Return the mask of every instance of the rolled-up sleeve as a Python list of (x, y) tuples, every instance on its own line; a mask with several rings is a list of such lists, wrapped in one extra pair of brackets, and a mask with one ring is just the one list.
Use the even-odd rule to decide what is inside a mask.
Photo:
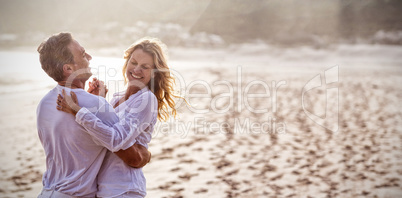
[(144, 130), (150, 126), (150, 123), (154, 122), (157, 116), (157, 103), (156, 98), (150, 91), (142, 94), (137, 98), (127, 103), (127, 107), (125, 110), (125, 116), (117, 122), (104, 122), (109, 120), (118, 119), (117, 114), (113, 111), (98, 111), (95, 115), (85, 108), (81, 108), (76, 115), (76, 122), (83, 126), (92, 137), (100, 144), (112, 152), (116, 152), (123, 149), (124, 150), (130, 147), (136, 142), (135, 138), (141, 134)]

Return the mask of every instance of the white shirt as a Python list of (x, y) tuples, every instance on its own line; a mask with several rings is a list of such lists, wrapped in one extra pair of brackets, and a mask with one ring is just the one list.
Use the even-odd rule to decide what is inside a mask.
[(77, 95), (80, 107), (85, 107), (91, 111), (93, 115), (103, 120), (107, 124), (111, 126), (118, 121), (118, 117), (109, 111), (114, 112), (113, 107), (103, 98), (88, 93), (82, 89), (71, 89), (64, 87), (58, 85), (47, 94), (40, 102), (37, 109), (37, 124), (38, 134), (45, 151), (46, 157), (46, 171), (43, 175), (43, 188), (47, 190), (55, 190), (62, 193), (80, 197), (94, 197), (97, 190), (97, 183), (96, 178), (101, 166), (107, 151), (105, 147), (112, 150), (118, 150), (122, 148), (118, 147), (122, 141), (118, 137), (116, 141), (102, 142), (98, 141), (88, 134), (86, 130), (76, 122), (74, 116), (56, 109), (57, 94), (61, 94), (63, 88), (68, 95), (72, 90)]
[[(99, 138), (98, 141), (105, 142), (113, 138), (107, 136), (111, 134), (119, 134), (123, 140), (121, 145), (115, 145), (123, 150), (128, 148), (137, 142), (147, 148), (152, 137), (152, 133), (157, 120), (158, 108), (158, 104), (157, 99), (153, 93), (146, 87), (132, 95), (124, 102), (114, 109), (121, 121), (111, 127), (104, 123), (105, 120), (100, 119), (90, 112), (83, 108), (77, 113), (76, 118), (77, 123), (81, 124), (91, 134), (98, 134)], [(118, 157), (114, 153), (108, 152), (98, 175), (98, 186), (99, 190), (96, 196), (103, 197), (113, 197), (121, 195), (127, 192), (135, 192), (142, 196), (146, 196), (146, 181), (141, 169), (131, 168)], [(121, 92), (115, 94), (111, 102), (113, 106), (124, 96), (125, 92)]]

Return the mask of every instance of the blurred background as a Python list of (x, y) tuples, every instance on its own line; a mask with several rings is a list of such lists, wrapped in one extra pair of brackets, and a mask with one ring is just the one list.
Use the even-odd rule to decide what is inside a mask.
[[(60, 32), (70, 32), (93, 58), (90, 65), (95, 76), (107, 83), (109, 90), (107, 98), (110, 102), (113, 93), (124, 90), (121, 72), (123, 51), (136, 40), (145, 36), (158, 37), (169, 47), (169, 67), (178, 79), (178, 88), (192, 106), (180, 105), (179, 110), (180, 120), (157, 123), (149, 148), (153, 155), (151, 162), (143, 169), (147, 182), (148, 197), (264, 197), (402, 197), (402, 108), (402, 0), (246, 0), (84, 0), (57, 1), (53, 0), (0, 0), (0, 197), (36, 197), (42, 188), (42, 175), (45, 170), (45, 155), (36, 131), (36, 109), (41, 98), (57, 84), (42, 71), (36, 47), (51, 35)], [(302, 96), (302, 92), (314, 77), (319, 85)], [(319, 124), (306, 115), (307, 110), (326, 122)], [(248, 93), (269, 95), (265, 98), (245, 98)], [(186, 97), (190, 94), (208, 94), (212, 97)], [(254, 126), (269, 125), (265, 131), (256, 131)], [(250, 110), (247, 106), (268, 111), (261, 113)], [(283, 125), (286, 130), (279, 133), (274, 128)], [(206, 109), (206, 113), (196, 113), (194, 109)], [(335, 126), (336, 131), (332, 131), (322, 126)], [(334, 82), (327, 87), (326, 76)], [(213, 126), (227, 125), (217, 131)], [(335, 102), (328, 108), (328, 98)], [(257, 81), (263, 84), (250, 84)]]
[(167, 1), (159, 0), (146, 2), (137, 0), (119, 0), (115, 1), (101, 0), (80, 1), (76, 0), (63, 2), (44, 0), (31, 1), (17, 0), (2, 0), (0, 10), (0, 45), (2, 49), (23, 46), (37, 46), (40, 41), (52, 34), (63, 31), (73, 32), (76, 37), (86, 41), (87, 47), (100, 48), (107, 48), (121, 45), (125, 46), (140, 37), (147, 36), (157, 36), (170, 46), (203, 47), (222, 47), (234, 43), (239, 43), (259, 41), (275, 45), (286, 46), (309, 45), (316, 47), (324, 47), (336, 43), (354, 43), (387, 44), (402, 45), (402, 2), (398, 0), (337, 0), (327, 1), (305, 0), (301, 1), (293, 0), (251, 0), (247, 1), (237, 0), (171, 0)]

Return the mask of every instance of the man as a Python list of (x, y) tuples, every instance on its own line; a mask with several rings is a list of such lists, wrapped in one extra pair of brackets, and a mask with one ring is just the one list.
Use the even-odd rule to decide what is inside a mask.
[(145, 147), (136, 144), (132, 145), (125, 144), (125, 142), (131, 142), (120, 138), (120, 134), (110, 134), (110, 141), (101, 141), (103, 137), (101, 138), (89, 135), (83, 127), (75, 122), (75, 118), (71, 115), (56, 109), (56, 104), (57, 96), (64, 90), (68, 92), (73, 91), (77, 96), (81, 106), (86, 107), (100, 119), (110, 126), (118, 122), (118, 117), (113, 113), (108, 113), (114, 110), (104, 98), (88, 93), (84, 90), (86, 81), (90, 78), (91, 74), (89, 66), (89, 62), (92, 58), (78, 42), (72, 38), (71, 33), (62, 33), (52, 36), (42, 43), (38, 48), (42, 69), (59, 84), (47, 94), (41, 101), (37, 109), (37, 122), (38, 134), (45, 151), (46, 157), (46, 171), (43, 176), (43, 189), (39, 197), (95, 197), (97, 189), (97, 185), (96, 178), (108, 149), (116, 154), (131, 167), (143, 167), (150, 160), (150, 154)]

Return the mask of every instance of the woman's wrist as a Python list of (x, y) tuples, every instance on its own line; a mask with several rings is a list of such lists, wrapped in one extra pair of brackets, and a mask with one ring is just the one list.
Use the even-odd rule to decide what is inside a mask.
[(75, 105), (72, 109), (73, 110), (72, 113), (75, 117), (76, 116), (78, 112), (81, 108), (79, 105)]

